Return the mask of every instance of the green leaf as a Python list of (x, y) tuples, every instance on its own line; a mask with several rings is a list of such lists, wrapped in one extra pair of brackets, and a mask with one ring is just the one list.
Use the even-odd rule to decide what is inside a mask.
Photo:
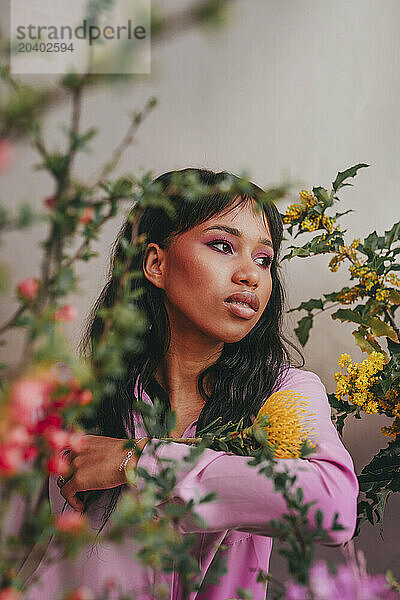
[(379, 525), (381, 535), (383, 531), (383, 522), (384, 512), (387, 500), (392, 490), (385, 488), (376, 493), (378, 501), (375, 508), (375, 512), (377, 516), (377, 522)]
[(370, 316), (364, 323), (369, 326), (375, 335), (379, 337), (385, 336), (396, 342), (399, 342), (397, 334), (393, 328), (388, 324), (384, 321), (376, 317)]
[(366, 353), (371, 354), (375, 349), (373, 345), (369, 343), (365, 337), (360, 333), (357, 330), (352, 332), (353, 335), (355, 339), (356, 344), (358, 345), (363, 352), (368, 352)]
[(316, 198), (322, 203), (324, 207), (328, 207), (332, 205), (333, 203), (333, 199), (331, 199), (326, 189), (322, 187), (313, 187), (313, 192)]
[(298, 339), (303, 347), (309, 339), (309, 332), (313, 325), (313, 315), (309, 314), (301, 319), (298, 323), (298, 326), (294, 330)]
[(310, 299), (309, 301), (303, 302), (297, 307), (295, 308), (290, 309), (286, 312), (291, 312), (301, 310), (305, 310), (310, 311), (314, 309), (323, 309), (324, 304), (322, 300), (320, 299)]
[(387, 341), (388, 345), (388, 349), (391, 355), (396, 358), (400, 361), (400, 343), (393, 341), (389, 338)]
[(361, 315), (357, 311), (350, 309), (339, 309), (331, 315), (332, 319), (338, 319), (343, 322), (352, 322), (362, 324), (363, 322)]
[(337, 176), (335, 180), (332, 184), (333, 189), (335, 192), (339, 189), (345, 185), (353, 185), (351, 184), (342, 184), (347, 178), (356, 176), (357, 172), (360, 168), (369, 167), (369, 164), (360, 163), (341, 172), (338, 172)]
[(57, 294), (61, 296), (65, 295), (72, 291), (75, 287), (76, 282), (76, 278), (73, 270), (71, 267), (60, 270), (58, 274), (54, 284), (54, 288)]
[(315, 521), (316, 526), (319, 530), (322, 527), (323, 523), (323, 514), (321, 510), (319, 508), (315, 513), (314, 519)]
[(367, 238), (365, 238), (363, 243), (364, 249), (371, 249), (369, 250), (374, 251), (378, 248), (379, 244), (379, 237), (376, 232), (375, 230), (374, 232), (370, 233)]
[(329, 301), (333, 302), (337, 301), (337, 299), (339, 292), (331, 292), (333, 293), (323, 294), (326, 300)]
[(390, 248), (391, 244), (396, 241), (400, 240), (400, 221), (392, 226), (391, 230), (385, 232), (384, 240), (386, 248)]

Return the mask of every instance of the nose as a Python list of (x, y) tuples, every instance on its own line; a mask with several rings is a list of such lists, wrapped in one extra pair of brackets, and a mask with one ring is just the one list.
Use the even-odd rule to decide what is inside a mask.
[(254, 287), (258, 285), (260, 273), (259, 272), (259, 268), (251, 257), (243, 257), (235, 270), (233, 274), (232, 279), (235, 283), (244, 284), (250, 287)]

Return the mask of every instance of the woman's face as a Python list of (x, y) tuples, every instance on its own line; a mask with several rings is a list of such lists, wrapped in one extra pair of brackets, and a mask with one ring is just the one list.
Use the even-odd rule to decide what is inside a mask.
[(144, 270), (147, 278), (165, 291), (165, 305), (170, 319), (172, 335), (197, 333), (214, 341), (231, 343), (241, 340), (258, 322), (269, 300), (272, 287), (270, 267), (273, 257), (272, 239), (268, 225), (264, 222), (262, 213), (254, 213), (254, 205), (251, 201), (237, 206), (237, 202), (227, 209), (227, 213), (222, 212), (176, 237), (168, 248), (163, 250), (156, 244), (150, 244)]

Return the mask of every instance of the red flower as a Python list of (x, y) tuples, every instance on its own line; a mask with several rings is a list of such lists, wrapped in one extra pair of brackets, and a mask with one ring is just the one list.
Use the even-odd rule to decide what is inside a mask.
[(36, 298), (39, 288), (39, 283), (37, 279), (33, 278), (28, 278), (23, 280), (18, 284), (17, 289), (18, 292), (23, 299), (30, 301)]
[(20, 592), (15, 588), (8, 587), (0, 591), (0, 600), (22, 600), (22, 596)]
[(55, 196), (48, 196), (50, 197), (46, 197), (43, 202), (45, 206), (51, 210), (52, 210), (55, 208), (56, 200)]
[(89, 587), (83, 586), (81, 586), (75, 590), (74, 591), (69, 593), (64, 599), (65, 600), (93, 600), (94, 596), (92, 592)]
[(55, 312), (54, 317), (55, 321), (72, 321), (76, 320), (78, 313), (77, 309), (74, 305), (68, 304), (70, 305), (65, 305), (63, 306)]
[(79, 394), (78, 399), (79, 404), (82, 406), (89, 404), (92, 400), (93, 399), (93, 395), (91, 391), (87, 389), (85, 389)]
[(24, 449), (24, 460), (27, 461), (33, 461), (38, 456), (39, 452), (38, 448), (35, 446), (30, 446)]
[(86, 225), (92, 221), (94, 214), (94, 208), (91, 206), (86, 206), (82, 214), (79, 219), (79, 222), (85, 225)]
[(35, 429), (35, 433), (40, 435), (46, 433), (49, 429), (60, 428), (62, 424), (62, 418), (58, 415), (47, 415), (46, 417), (38, 422)]

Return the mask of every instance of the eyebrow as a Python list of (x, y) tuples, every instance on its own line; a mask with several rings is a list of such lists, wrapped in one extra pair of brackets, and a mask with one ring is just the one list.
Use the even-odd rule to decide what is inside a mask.
[[(243, 237), (243, 234), (239, 229), (227, 226), (220, 225), (217, 225), (206, 228), (205, 231), (215, 229), (227, 232), (228, 233), (237, 237)], [(262, 238), (260, 237), (258, 241), (262, 244), (272, 248), (273, 250), (273, 245), (271, 240), (268, 238)]]

